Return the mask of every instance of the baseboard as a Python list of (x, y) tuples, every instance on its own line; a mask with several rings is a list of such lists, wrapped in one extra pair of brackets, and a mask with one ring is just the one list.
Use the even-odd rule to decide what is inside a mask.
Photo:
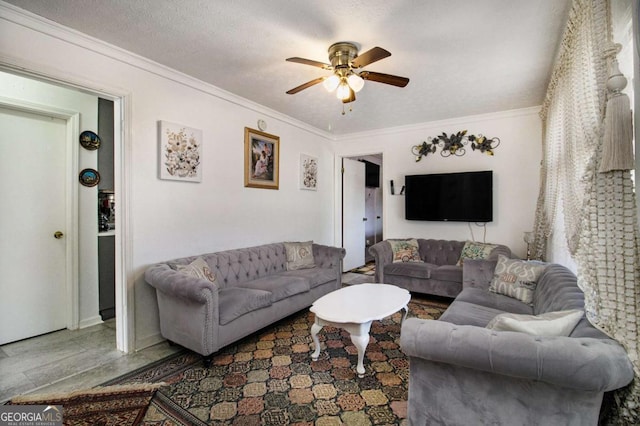
[(81, 329), (100, 324), (104, 323), (100, 315), (98, 315), (93, 317), (84, 319), (79, 322), (78, 328)]
[(154, 333), (143, 338), (137, 339), (136, 338), (134, 351), (138, 351), (155, 345), (161, 343), (165, 340), (160, 333)]

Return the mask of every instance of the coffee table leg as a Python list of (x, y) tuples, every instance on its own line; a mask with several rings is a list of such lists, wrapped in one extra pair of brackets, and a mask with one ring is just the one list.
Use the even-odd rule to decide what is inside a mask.
[(359, 377), (363, 377), (365, 373), (365, 369), (363, 363), (365, 351), (369, 341), (370, 337), (368, 332), (361, 335), (351, 334), (351, 340), (354, 345), (357, 349), (357, 356), (358, 360), (356, 370)]
[(364, 363), (363, 365), (365, 351), (370, 339), (369, 333), (372, 322), (367, 322), (360, 324), (350, 324), (344, 327), (350, 334), (351, 340), (357, 350), (357, 355), (358, 361), (356, 369), (359, 377), (363, 377), (365, 373)]
[(405, 311), (405, 312), (402, 318), (401, 323), (405, 320), (408, 314), (408, 305), (406, 305), (401, 309)]
[(320, 343), (318, 338), (317, 335), (322, 328), (322, 325), (321, 325), (316, 322), (314, 322), (314, 323), (311, 327), (311, 336), (314, 342), (315, 348), (315, 350), (311, 356), (313, 361), (317, 361), (320, 353)]

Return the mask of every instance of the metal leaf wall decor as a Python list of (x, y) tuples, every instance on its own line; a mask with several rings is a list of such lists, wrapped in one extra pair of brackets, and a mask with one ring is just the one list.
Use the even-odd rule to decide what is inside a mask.
[(500, 145), (500, 139), (496, 137), (488, 138), (481, 134), (475, 135), (471, 134), (467, 136), (467, 129), (448, 135), (444, 132), (440, 135), (435, 137), (430, 137), (420, 145), (416, 145), (412, 147), (412, 153), (415, 157), (417, 162), (428, 155), (436, 153), (438, 148), (440, 148), (440, 155), (444, 157), (455, 156), (463, 156), (466, 152), (465, 147), (470, 144), (472, 150), (487, 154), (493, 156), (494, 154), (493, 150)]

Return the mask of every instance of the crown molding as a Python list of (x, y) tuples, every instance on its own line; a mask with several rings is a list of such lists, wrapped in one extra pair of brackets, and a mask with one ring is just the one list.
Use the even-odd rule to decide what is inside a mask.
[(538, 115), (541, 110), (541, 106), (530, 107), (483, 114), (466, 116), (402, 126), (374, 130), (370, 131), (340, 135), (333, 138), (337, 141), (343, 141), (368, 138), (385, 135), (393, 135), (430, 129), (434, 127), (468, 127), (470, 123), (475, 123), (484, 121), (510, 118), (529, 115)]
[[(199, 91), (273, 119), (278, 120), (331, 141), (335, 139), (333, 135), (289, 116), (239, 96), (215, 86), (136, 54), (62, 25), (0, 0), (0, 20), (4, 20), (56, 39), (87, 50), (97, 54)], [(57, 73), (45, 64), (28, 63), (22, 62), (18, 59), (0, 55), (0, 59), (10, 68), (19, 69), (46, 78), (53, 78), (62, 82), (67, 82), (66, 74)], [(78, 86), (77, 82), (70, 81), (74, 86)]]

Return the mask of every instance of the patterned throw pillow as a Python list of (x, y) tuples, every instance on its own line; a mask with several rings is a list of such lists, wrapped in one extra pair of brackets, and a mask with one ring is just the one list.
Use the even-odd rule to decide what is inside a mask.
[(498, 315), (492, 319), (486, 327), (488, 329), (492, 329), (496, 331), (512, 331), (523, 332), (531, 335), (544, 336), (569, 336), (575, 327), (584, 315), (584, 311), (577, 309), (572, 310), (549, 312), (537, 316), (531, 315), (506, 313)]
[(493, 244), (477, 243), (478, 242), (467, 241), (462, 249), (460, 257), (457, 263), (457, 266), (463, 266), (464, 259), (487, 259), (491, 253), (498, 245)]
[(187, 265), (176, 265), (176, 270), (180, 272), (185, 273), (194, 277), (205, 279), (211, 282), (215, 282), (215, 277), (210, 268), (206, 262), (202, 257), (199, 257), (191, 263)]
[(315, 264), (312, 247), (313, 241), (309, 241), (305, 242), (284, 242), (287, 259), (287, 270), (295, 270), (315, 267)]
[(406, 262), (422, 262), (419, 252), (419, 245), (417, 239), (410, 239), (406, 240), (389, 240), (393, 254), (393, 263)]
[(539, 262), (526, 261), (517, 259), (510, 259), (503, 255), (499, 255), (498, 259), (494, 272), (494, 277), (491, 283), (489, 290), (493, 292), (515, 298), (530, 305), (532, 304), (533, 296), (537, 283), (539, 277), (547, 265)]

